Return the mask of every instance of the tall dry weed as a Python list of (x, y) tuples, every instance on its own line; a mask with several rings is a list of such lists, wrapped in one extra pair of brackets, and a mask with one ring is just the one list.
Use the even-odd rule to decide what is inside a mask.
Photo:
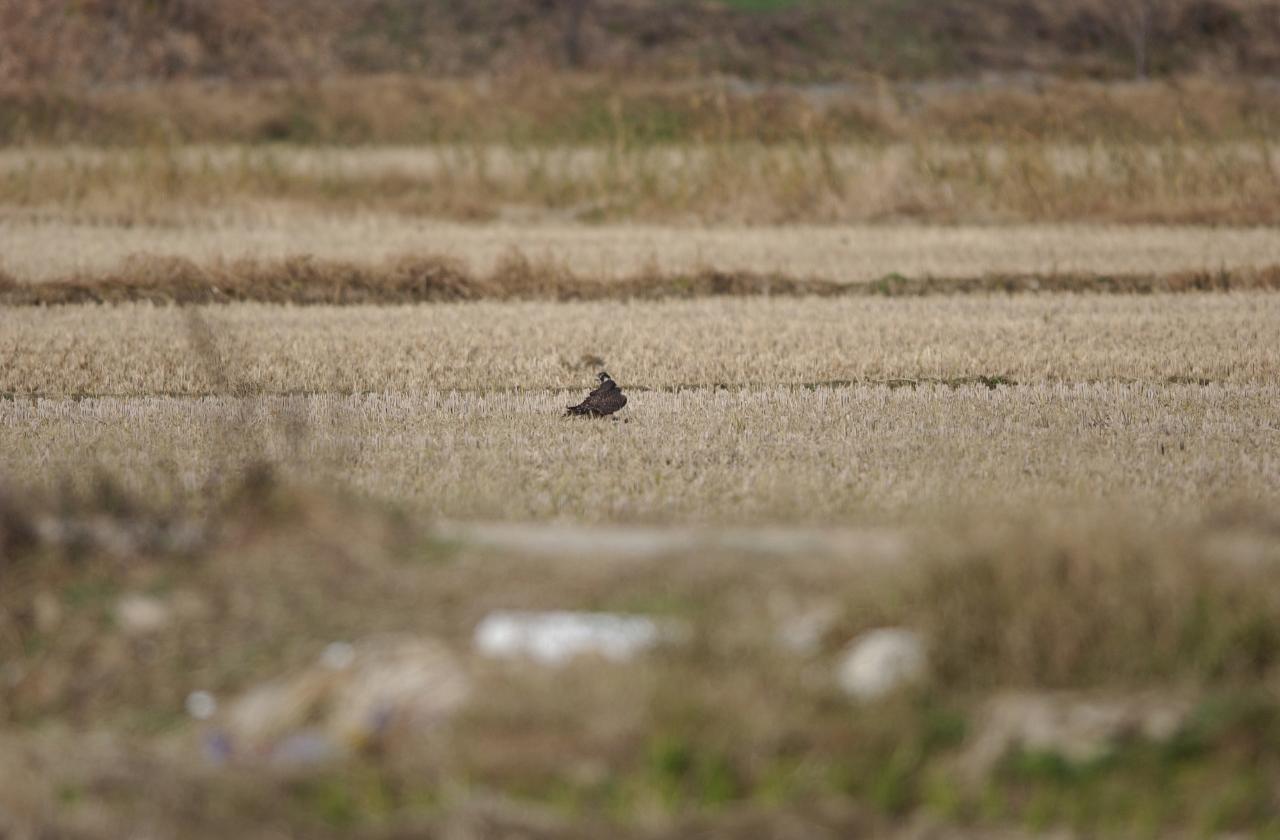
[[(1271, 621), (1280, 607), (1273, 590), (1258, 587), (1249, 570), (1251, 561), (1206, 556), (1179, 531), (1165, 539), (1134, 539), (1112, 522), (1084, 517), (1043, 518), (1033, 527), (991, 522), (985, 529), (970, 523), (974, 538), (949, 537), (966, 546), (962, 551), (946, 550), (946, 562), (929, 566), (921, 587), (918, 619), (928, 628), (944, 681), (969, 688), (994, 686), (1011, 687), (1075, 688), (1091, 685), (1130, 685), (1183, 678), (1204, 682), (1249, 682), (1267, 677), (1280, 661), (1280, 638)], [(1268, 538), (1258, 535), (1260, 547)]]

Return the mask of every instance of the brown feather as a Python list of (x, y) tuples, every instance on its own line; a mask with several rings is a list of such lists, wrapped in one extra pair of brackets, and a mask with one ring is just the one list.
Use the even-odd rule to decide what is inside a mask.
[(590, 392), (586, 399), (578, 405), (568, 407), (566, 414), (596, 417), (602, 417), (615, 413), (624, 407), (627, 402), (627, 398), (612, 379), (607, 379), (598, 387)]

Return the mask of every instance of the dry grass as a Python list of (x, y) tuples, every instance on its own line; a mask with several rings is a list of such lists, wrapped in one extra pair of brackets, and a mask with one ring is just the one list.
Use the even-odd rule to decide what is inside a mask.
[(836, 224), (905, 221), (957, 224), (1049, 222), (1271, 224), (1279, 220), (1277, 150), (1271, 141), (1060, 144), (1022, 140), (957, 144), (928, 139), (888, 145), (850, 145), (803, 139), (777, 146), (745, 141), (669, 145), (602, 142), (592, 146), (450, 145), (409, 148), (359, 148), (143, 146), (127, 150), (75, 149), (11, 150), (0, 156), (0, 206), (20, 216), (50, 214), (73, 220), (127, 224), (154, 224), (197, 211), (249, 212), (262, 203), (335, 212), (355, 209), (468, 221), (518, 219), (635, 222), (693, 221), (720, 224)]
[[(1154, 387), (1180, 381), (1263, 386), (1280, 377), (1280, 347), (1269, 338), (1280, 330), (1280, 296), (1268, 293), (1080, 296), (1062, 295), (807, 299), (755, 298), (617, 303), (478, 303), (390, 307), (284, 307), (243, 303), (192, 310), (138, 304), (102, 307), (0, 308), (0, 392), (54, 396), (99, 395), (133, 396), (226, 393), (368, 392), (412, 395), (456, 389), (492, 394), (510, 389), (550, 390), (578, 389), (602, 363), (627, 387), (671, 390), (684, 386), (796, 386), (804, 383), (881, 382), (999, 377), (1019, 383), (1137, 382)], [(200, 312), (220, 362), (212, 368), (193, 341), (189, 313)]]
[[(134, 305), (0, 310), (1, 389), (15, 396), (0, 404), (0, 440), (6, 473), (37, 484), (90, 480), (94, 464), (140, 493), (184, 499), (259, 458), (284, 465), (287, 474), (322, 482), (337, 476), (360, 491), (449, 517), (624, 521), (874, 521), (934, 509), (963, 489), (967, 500), (996, 509), (1120, 499), (1163, 516), (1200, 516), (1208, 500), (1275, 502), (1279, 358), (1275, 343), (1280, 296), (1252, 294), (794, 299), (758, 298), (632, 303), (478, 303), (396, 307), (286, 307), (246, 304), (194, 309)], [(632, 394), (623, 422), (575, 423), (559, 415), (603, 363)]]
[(123, 273), (129, 256), (181, 257), (203, 267), (245, 259), (270, 260), (304, 257), (373, 266), (405, 256), (428, 254), (457, 262), (474, 275), (491, 275), (515, 258), (589, 279), (616, 279), (647, 274), (696, 274), (710, 270), (854, 283), (875, 281), (895, 275), (910, 278), (975, 278), (990, 275), (1157, 275), (1261, 269), (1280, 264), (1280, 234), (1273, 228), (1060, 225), (1008, 226), (872, 226), (688, 227), (633, 225), (516, 224), (466, 225), (372, 214), (322, 215), (265, 209), (247, 214), (178, 216), (168, 224), (123, 226), (70, 223), (57, 217), (46, 220), (0, 220), (1, 269), (21, 282)]
[(1264, 506), (1280, 505), (1280, 431), (1274, 416), (1280, 393), (1274, 385), (1043, 384), (1013, 387), (943, 386), (770, 387), (633, 392), (622, 421), (579, 422), (560, 416), (574, 394), (568, 391), (383, 393), (364, 396), (50, 399), (11, 399), (0, 404), (0, 469), (29, 485), (84, 484), (100, 469), (142, 496), (183, 501), (260, 460), (280, 464), (287, 475), (321, 483), (336, 481), (364, 493), (444, 517), (619, 522), (898, 521), (945, 507), (959, 496), (987, 516), (1012, 509), (1122, 503), (1157, 519), (1199, 517), (1209, 508), (1242, 501)]
[[(1279, 712), (1267, 686), (1280, 660), (1274, 518), (1239, 511), (1232, 519), (1151, 529), (1124, 506), (1105, 515), (1044, 515), (1007, 525), (949, 519), (909, 531), (907, 564), (887, 567), (856, 547), (836, 558), (797, 554), (783, 562), (739, 552), (679, 553), (636, 559), (589, 555), (540, 559), (438, 542), (421, 529), (365, 504), (267, 486), (237, 493), (209, 522), (216, 537), (190, 553), (37, 544), (7, 558), (8, 584), (0, 592), (0, 649), (8, 678), (0, 686), (0, 798), (4, 830), (113, 838), (138, 827), (195, 837), (252, 836), (263, 826), (306, 836), (389, 838), (426, 832), (525, 837), (850, 836), (918, 837), (921, 821), (953, 836), (1130, 833), (1134, 823), (1168, 835), (1194, 824), (1245, 832), (1270, 826)], [(285, 769), (212, 764), (201, 745), (207, 728), (180, 713), (186, 692), (201, 688), (222, 699), (314, 661), (327, 642), (390, 633), (440, 640), (458, 655), (476, 687), (464, 712), (430, 740), (407, 736), (377, 740), (343, 762)], [(977, 778), (958, 773), (959, 760), (981, 734), (986, 693), (1012, 687), (1042, 691), (1062, 684), (1097, 698), (1144, 690), (1190, 696), (1196, 711), (1168, 741), (1123, 740), (1102, 761), (1076, 761), (1056, 753), (1018, 752)], [(688, 622), (688, 639), (654, 656), (618, 666), (586, 661), (555, 672), (483, 661), (469, 652), (471, 629), (493, 608), (579, 608), (650, 613)], [(831, 671), (843, 645), (854, 634), (886, 623), (917, 627), (926, 637), (936, 671), (924, 685), (880, 703), (855, 705), (836, 690)], [(128, 524), (174, 515), (116, 489), (43, 507), (39, 495), (27, 501), (31, 516), (51, 513)], [(833, 618), (805, 657), (780, 649), (776, 634), (788, 621), (818, 608)], [(120, 599), (141, 594), (171, 611), (163, 630), (139, 633), (114, 620)]]

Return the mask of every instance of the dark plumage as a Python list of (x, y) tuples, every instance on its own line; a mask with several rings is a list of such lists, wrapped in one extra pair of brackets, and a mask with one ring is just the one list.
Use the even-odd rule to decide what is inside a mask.
[(627, 402), (627, 398), (607, 372), (602, 372), (597, 376), (601, 384), (596, 389), (592, 391), (582, 403), (567, 408), (566, 415), (576, 415), (594, 417), (603, 417), (614, 413), (623, 408)]

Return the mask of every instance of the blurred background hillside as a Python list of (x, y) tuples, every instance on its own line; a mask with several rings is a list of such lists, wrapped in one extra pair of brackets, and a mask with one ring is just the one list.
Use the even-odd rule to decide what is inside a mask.
[(554, 70), (586, 71), (668, 78), (721, 74), (753, 80), (820, 83), (876, 76), (905, 79), (1027, 73), (1103, 79), (1195, 73), (1270, 75), (1280, 71), (1280, 3), (1266, 0), (972, 0), (944, 3), (929, 0), (374, 0), (228, 0), (212, 3), (201, 0), (6, 0), (0, 7), (0, 82), (6, 85), (61, 83), (129, 83), (171, 79), (303, 80), (345, 75), (405, 73), (452, 77)]
[(129, 0), (125, 2), (6, 0), (0, 4), (0, 142), (106, 144), (286, 141), (296, 143), (562, 143), (784, 141), (850, 142), (1051, 139), (1065, 141), (1262, 140), (1275, 131), (1280, 67), (1279, 0), (855, 0), (724, 0), (701, 2), (666, 0), (295, 0)]

